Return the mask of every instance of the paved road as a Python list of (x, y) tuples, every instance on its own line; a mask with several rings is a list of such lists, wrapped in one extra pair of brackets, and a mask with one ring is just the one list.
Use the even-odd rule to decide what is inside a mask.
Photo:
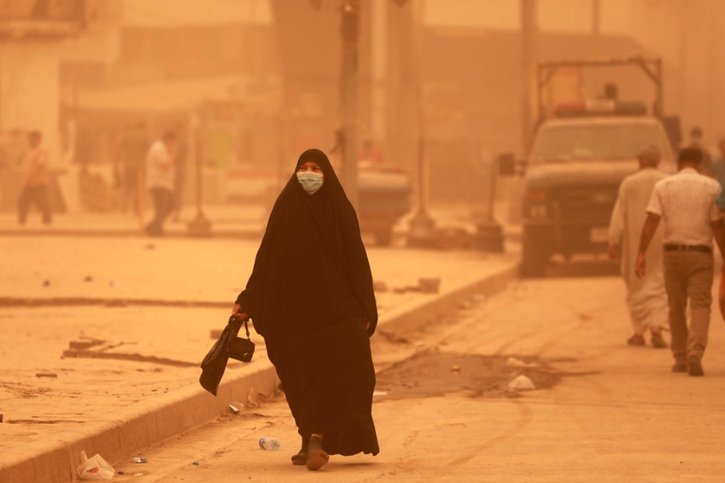
[[(226, 418), (148, 451), (146, 465), (119, 465), (122, 471), (147, 474), (141, 481), (179, 482), (298, 481), (425, 481), (723, 481), (725, 466), (721, 444), (725, 431), (725, 327), (719, 317), (713, 319), (710, 349), (704, 361), (706, 377), (700, 379), (671, 373), (669, 351), (624, 346), (628, 330), (622, 283), (618, 278), (561, 278), (518, 283), (499, 296), (464, 309), (425, 334), (398, 334), (399, 343), (377, 341), (375, 349), (382, 370), (393, 361), (428, 348), (427, 354), (416, 358), (421, 373), (408, 372), (410, 392), (404, 397), (383, 397), (373, 408), (383, 452), (376, 457), (334, 458), (320, 475), (289, 464), (288, 455), (297, 450), (297, 437), (284, 401), (269, 401), (238, 416)], [(414, 391), (436, 376), (433, 365), (424, 371), (426, 356), (436, 360), (480, 358), (480, 374), (464, 364), (441, 384), (461, 379), (460, 391), (448, 387), (446, 395)], [(501, 386), (517, 372), (531, 373), (532, 378), (556, 386), (512, 397)], [(546, 370), (501, 368), (495, 364), (496, 356), (511, 356), (537, 363)], [(281, 437), (284, 451), (268, 452), (256, 448), (256, 440), (265, 433)], [(384, 370), (379, 380), (396, 388), (395, 371), (400, 365)], [(136, 481), (137, 477), (120, 475), (119, 481)]]

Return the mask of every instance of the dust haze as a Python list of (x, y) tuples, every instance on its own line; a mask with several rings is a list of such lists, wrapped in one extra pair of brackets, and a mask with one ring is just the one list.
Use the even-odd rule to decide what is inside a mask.
[[(655, 152), (662, 177), (676, 176), (682, 147), (702, 154), (700, 172), (725, 186), (725, 1), (707, 0), (11, 0), (0, 2), (0, 254), (0, 482), (77, 481), (86, 456), (101, 455), (119, 481), (233, 481), (243, 475), (259, 481), (300, 481), (313, 476), (288, 464), (300, 440), (262, 336), (251, 330), (257, 350), (251, 363), (230, 360), (216, 398), (199, 388), (199, 365), (224, 328), (238, 295), (246, 286), (276, 200), (294, 177), (300, 154), (313, 147), (326, 153), (355, 211), (371, 268), (380, 322), (370, 342), (378, 381), (372, 399), (381, 451), (379, 456), (334, 457), (326, 468), (339, 481), (440, 479), (444, 481), (667, 479), (717, 480), (725, 468), (716, 443), (722, 440), (725, 361), (719, 286), (721, 260), (716, 233), (709, 347), (704, 379), (673, 378), (669, 318), (638, 343), (632, 274), (642, 225), (614, 228), (623, 180), (643, 169), (643, 159)], [(281, 451), (266, 451), (257, 444), (262, 437), (279, 439)]]

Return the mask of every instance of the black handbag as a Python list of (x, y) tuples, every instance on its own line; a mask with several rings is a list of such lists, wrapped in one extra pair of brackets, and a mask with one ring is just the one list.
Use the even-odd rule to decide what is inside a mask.
[[(200, 384), (208, 391), (216, 395), (218, 386), (224, 374), (228, 360), (230, 357), (243, 362), (250, 362), (254, 353), (255, 345), (250, 339), (247, 319), (243, 321), (232, 315), (229, 319), (228, 323), (221, 336), (205, 357), (201, 364), (202, 373), (199, 379)], [(243, 322), (247, 338), (239, 338), (237, 335)]]
[(229, 348), (229, 357), (244, 362), (251, 362), (255, 349), (255, 345), (250, 338), (250, 332), (248, 328), (248, 319), (243, 321), (246, 334), (246, 338), (234, 337), (231, 341)]

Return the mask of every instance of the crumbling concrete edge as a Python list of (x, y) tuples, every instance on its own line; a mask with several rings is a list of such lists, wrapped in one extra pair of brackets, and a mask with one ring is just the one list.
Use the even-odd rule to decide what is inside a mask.
[[(160, 398), (137, 404), (112, 422), (95, 425), (67, 435), (61, 441), (39, 442), (30, 446), (35, 449), (17, 457), (0, 462), (0, 482), (27, 483), (76, 481), (75, 470), (80, 462), (80, 451), (86, 451), (89, 457), (97, 452), (112, 464), (125, 460), (135, 453), (176, 435), (204, 425), (216, 418), (229, 412), (229, 404), (234, 401), (246, 401), (251, 389), (267, 396), (275, 391), (279, 380), (274, 369), (263, 353), (258, 355), (253, 366), (246, 367), (243, 373), (227, 379), (220, 386), (216, 398), (196, 385), (179, 389)], [(491, 296), (505, 289), (507, 285), (518, 277), (518, 263), (513, 261), (498, 270), (471, 283), (460, 285), (438, 296), (393, 311), (381, 319), (378, 327), (387, 331), (410, 330), (421, 327), (436, 320), (476, 296), (483, 297)]]

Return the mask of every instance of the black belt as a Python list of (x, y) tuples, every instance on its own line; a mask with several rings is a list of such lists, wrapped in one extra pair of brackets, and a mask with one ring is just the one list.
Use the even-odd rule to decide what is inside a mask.
[(706, 253), (712, 253), (712, 247), (705, 245), (690, 245), (668, 244), (664, 244), (664, 251), (692, 251)]

